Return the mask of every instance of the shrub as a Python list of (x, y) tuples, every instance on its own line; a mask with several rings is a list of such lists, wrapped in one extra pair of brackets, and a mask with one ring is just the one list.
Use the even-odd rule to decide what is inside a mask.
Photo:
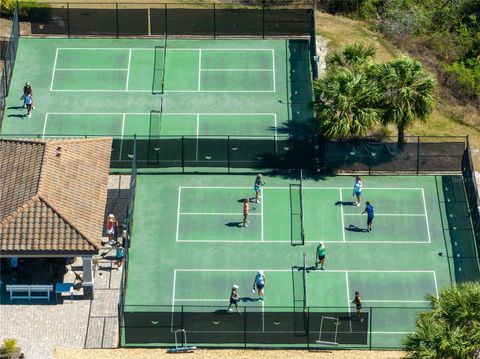
[(0, 348), (0, 355), (5, 355), (15, 353), (17, 350), (17, 343), (16, 339), (12, 338), (7, 338), (3, 340), (3, 344)]

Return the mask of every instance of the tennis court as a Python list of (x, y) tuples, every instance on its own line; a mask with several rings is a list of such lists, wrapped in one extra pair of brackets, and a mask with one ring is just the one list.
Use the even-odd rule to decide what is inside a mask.
[[(244, 136), (275, 137), (280, 133), (288, 137), (292, 123), (308, 123), (312, 117), (311, 98), (311, 80), (308, 41), (294, 40), (239, 40), (235, 41), (215, 40), (180, 40), (74, 39), (43, 39), (21, 38), (4, 121), (1, 134), (37, 134), (43, 137), (58, 136), (107, 135), (117, 137), (137, 135), (142, 136), (182, 135), (195, 136)], [(19, 99), (25, 80), (32, 84), (36, 110), (28, 119)]]
[[(315, 347), (317, 341), (338, 343), (351, 347), (399, 347), (401, 337), (414, 328), (415, 314), (427, 308), (426, 293), (437, 295), (440, 288), (465, 279), (464, 275), (478, 278), (478, 264), (473, 261), (456, 262), (451, 258), (458, 249), (474, 242), (472, 227), (462, 208), (466, 207), (465, 193), (460, 176), (381, 176), (365, 177), (363, 198), (374, 205), (376, 213), (373, 232), (366, 231), (366, 215), (360, 215), (364, 207), (353, 206), (352, 177), (308, 177), (301, 183), (299, 178), (267, 176), (261, 203), (250, 202), (249, 228), (242, 227), (242, 198), (253, 198), (253, 176), (158, 176), (138, 175), (133, 235), (130, 256), (125, 312), (124, 345), (157, 345), (162, 343), (159, 331), (166, 329), (172, 341), (174, 330), (181, 327), (186, 329), (191, 341), (208, 345), (223, 335), (221, 343), (237, 344), (247, 342), (263, 346), (266, 334), (276, 344), (279, 336), (298, 333), (298, 320), (304, 323), (304, 308), (309, 307), (309, 343)], [(252, 291), (252, 284), (257, 270), (263, 270), (267, 279), (265, 301), (260, 301)], [(230, 288), (235, 284), (239, 285), (240, 310), (248, 319), (227, 311)], [(325, 271), (315, 269), (315, 248), (322, 239), (327, 249)], [(360, 291), (364, 307), (362, 320), (356, 316), (353, 299), (355, 291)], [(298, 337), (284, 343), (305, 343)], [(201, 312), (211, 315), (207, 319), (198, 317)]]

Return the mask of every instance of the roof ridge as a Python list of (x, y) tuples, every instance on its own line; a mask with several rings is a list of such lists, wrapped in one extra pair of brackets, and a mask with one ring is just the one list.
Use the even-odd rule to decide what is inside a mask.
[(113, 140), (113, 137), (109, 137), (103, 136), (101, 137), (96, 137), (76, 138), (60, 138), (50, 139), (46, 141), (46, 144), (53, 144), (66, 142), (70, 143), (83, 142), (81, 143), (88, 142), (105, 142)]
[(0, 229), (4, 228), (6, 225), (10, 224), (23, 213), (24, 213), (26, 209), (30, 208), (35, 202), (39, 200), (39, 197), (38, 192), (28, 200), (22, 203), (22, 205), (15, 210), (8, 214), (0, 223)]
[[(13, 138), (7, 138), (1, 137), (3, 135), (0, 135), (0, 140), (0, 141), (11, 142), (17, 142), (35, 144), (43, 144), (45, 145), (48, 141), (49, 140), (38, 138), (23, 138), (19, 137)], [(23, 135), (18, 135), (21, 136)]]
[(59, 217), (73, 229), (77, 232), (92, 246), (97, 250), (101, 247), (100, 246), (89, 238), (89, 237), (82, 232), (78, 227), (73, 224), (67, 219), (61, 213), (58, 209), (47, 200), (39, 193), (38, 196), (39, 200), (43, 201), (46, 205), (52, 209)]

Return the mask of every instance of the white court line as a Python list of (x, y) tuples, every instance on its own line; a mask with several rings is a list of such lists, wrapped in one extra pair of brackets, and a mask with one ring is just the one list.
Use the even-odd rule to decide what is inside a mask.
[(128, 63), (127, 75), (126, 84), (126, 91), (128, 91), (129, 83), (130, 70), (131, 64), (131, 60), (132, 50), (129, 50)]
[(199, 137), (199, 120), (200, 114), (197, 113), (196, 120), (196, 151), (195, 156), (196, 154), (196, 160), (198, 163), (198, 159)]
[[(199, 213), (191, 212), (183, 212), (179, 214), (182, 215), (219, 215), (217, 216), (225, 215), (230, 216), (235, 215), (239, 215), (239, 212), (233, 213), (205, 213), (197, 212)], [(249, 213), (249, 215), (261, 215), (261, 213)]]
[(176, 235), (176, 242), (178, 241), (179, 235), (179, 228), (180, 210), (181, 192), (182, 187), (179, 187), (178, 192), (178, 197), (177, 214), (177, 218)]
[[(349, 293), (350, 295), (349, 282), (348, 273), (346, 270), (345, 274), (346, 278), (346, 282), (347, 298), (347, 306), (349, 314), (350, 316), (351, 314), (351, 308), (350, 303), (351, 305), (350, 298)], [(351, 320), (349, 321), (350, 327), (350, 332), (352, 332), (352, 327)]]
[(229, 299), (203, 299), (205, 298), (199, 299), (200, 298), (194, 299), (183, 299), (175, 298), (175, 301), (191, 301), (206, 302), (210, 301), (217, 302), (229, 302)]
[(425, 218), (427, 230), (428, 238), (428, 242), (431, 243), (431, 239), (429, 225), (427, 210), (425, 197), (424, 190), (422, 187), (422, 195), (424, 208), (425, 214)]
[[(199, 92), (218, 93), (270, 93), (275, 91), (269, 90), (200, 90), (202, 91), (194, 90), (165, 90), (164, 93), (195, 93)], [(118, 92), (141, 93), (151, 93), (151, 90), (119, 90), (111, 89), (113, 90), (101, 89), (71, 89), (53, 90), (52, 88), (51, 92)]]
[(56, 68), (56, 71), (129, 71), (129, 69), (113, 68)]
[(173, 286), (172, 295), (172, 308), (171, 325), (171, 331), (173, 327), (174, 312), (175, 308), (175, 302), (176, 284), (176, 270), (174, 270)]
[[(263, 223), (264, 215), (263, 217), (264, 209), (263, 211), (264, 195), (263, 188), (259, 191), (261, 191), (261, 214), (260, 212), (261, 218), (261, 242), (264, 242), (264, 221)], [(263, 302), (262, 303), (263, 305)]]
[(122, 152), (123, 148), (123, 140), (125, 124), (125, 114), (123, 114), (122, 119), (122, 123), (121, 134), (120, 143), (119, 160), (121, 161)]
[[(410, 217), (415, 216), (422, 217), (426, 215), (424, 214), (408, 214), (404, 213), (394, 214), (388, 213), (390, 214), (384, 213), (375, 213), (375, 216), (405, 216)], [(343, 215), (348, 216), (362, 216), (362, 214), (360, 213), (346, 213)]]
[[(268, 48), (226, 48), (167, 48), (167, 51), (196, 51), (200, 50), (209, 51), (265, 51), (271, 51), (274, 49)], [(103, 50), (103, 51), (116, 50), (151, 51), (155, 51), (155, 48), (130, 48), (132, 47), (124, 48), (115, 47), (117, 48), (87, 47), (82, 48), (68, 47), (60, 47), (56, 50), (90, 50), (96, 51)]]
[[(342, 234), (343, 242), (346, 242), (345, 233), (345, 229), (344, 214), (343, 205), (341, 205), (341, 216)], [(340, 187), (339, 192), (340, 200), (343, 204), (343, 199), (342, 190)]]
[(49, 113), (47, 112), (45, 115), (43, 130), (42, 134), (42, 138), (45, 138), (46, 129), (48, 118)]
[(437, 282), (436, 273), (434, 270), (433, 272), (435, 287), (436, 295), (437, 299), (439, 297), (438, 286)]
[[(230, 113), (207, 113), (199, 112), (201, 113), (193, 112), (163, 112), (163, 115), (207, 115), (212, 116), (216, 115), (221, 116), (249, 116), (258, 115), (273, 116), (277, 117), (275, 113), (236, 113), (238, 112)], [(49, 114), (62, 115), (90, 115), (94, 114), (107, 115), (120, 115), (124, 112), (48, 112)], [(150, 115), (150, 112), (125, 112), (125, 114), (130, 115)]]
[(271, 49), (272, 53), (273, 70), (273, 92), (276, 92), (275, 73), (276, 70), (275, 65), (275, 54), (274, 49)]
[(199, 49), (199, 57), (198, 74), (198, 92), (202, 91), (201, 90), (201, 73), (202, 69), (201, 67), (202, 53), (202, 49)]
[[(178, 240), (178, 242), (193, 243), (259, 243), (263, 244), (274, 243), (281, 243), (291, 245), (291, 240), (266, 240), (263, 242), (256, 240)], [(429, 241), (366, 241), (362, 240), (354, 241), (333, 241), (323, 240), (324, 243), (333, 244), (388, 244), (429, 244)], [(318, 241), (312, 241), (306, 240), (305, 243), (318, 243)]]
[[(326, 274), (331, 273), (342, 273), (346, 272), (351, 273), (435, 273), (435, 271), (429, 270), (355, 270), (346, 270), (338, 269), (334, 270), (332, 269), (322, 271), (310, 271), (310, 273)], [(211, 269), (186, 268), (184, 269), (175, 269), (175, 271), (180, 272), (249, 272), (251, 271), (258, 272), (259, 268), (245, 269), (225, 268), (221, 269), (217, 268)], [(261, 269), (265, 272), (290, 272), (293, 270), (290, 268), (288, 269)]]
[[(249, 187), (238, 187), (232, 186), (234, 187), (218, 186), (182, 186), (182, 188), (208, 189), (238, 189), (251, 188)], [(304, 186), (303, 189), (314, 190), (322, 190), (326, 189), (331, 190), (347, 189), (351, 189), (351, 187), (312, 187)], [(401, 190), (422, 190), (422, 188), (382, 188), (369, 188), (369, 190), (396, 190), (394, 189)], [(265, 190), (275, 189), (276, 190), (284, 190), (291, 188), (287, 186), (266, 186)]]
[[(369, 300), (365, 299), (364, 301), (362, 298), (362, 303), (390, 303), (394, 300)], [(397, 302), (408, 303), (429, 303), (429, 301), (427, 300), (400, 300)]]
[(50, 87), (50, 91), (53, 91), (53, 84), (55, 75), (57, 59), (58, 57), (58, 53), (59, 49), (57, 48), (56, 50), (54, 62), (54, 66), (53, 66), (51, 82)]

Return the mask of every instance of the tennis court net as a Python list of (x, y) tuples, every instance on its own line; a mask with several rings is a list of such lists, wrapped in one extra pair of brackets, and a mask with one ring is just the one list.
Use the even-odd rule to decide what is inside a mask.
[(166, 65), (167, 45), (167, 35), (165, 34), (163, 42), (163, 45), (159, 46), (155, 46), (154, 72), (154, 78), (152, 92), (154, 94), (163, 94), (165, 89), (165, 69)]
[(305, 239), (304, 220), (304, 196), (303, 177), (303, 172), (304, 171), (300, 170), (300, 196), (299, 194), (300, 200), (300, 224), (302, 246), (303, 245), (305, 244)]

